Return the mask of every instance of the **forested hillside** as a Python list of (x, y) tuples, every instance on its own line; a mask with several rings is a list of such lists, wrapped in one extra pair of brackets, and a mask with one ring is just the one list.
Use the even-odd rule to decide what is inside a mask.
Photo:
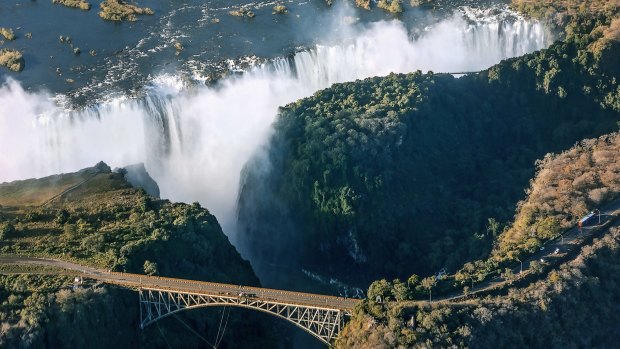
[(336, 348), (376, 349), (387, 348), (615, 348), (620, 342), (620, 334), (617, 330), (617, 324), (620, 320), (620, 298), (617, 291), (620, 286), (620, 229), (614, 228), (607, 235), (584, 249), (576, 259), (552, 271), (541, 280), (524, 289), (512, 288), (506, 296), (490, 297), (451, 304), (447, 303), (426, 304), (413, 306), (406, 303), (392, 303), (380, 312), (381, 316), (371, 316), (361, 310), (341, 334)]
[(245, 167), (239, 202), (240, 232), (251, 260), (268, 264), (276, 260), (362, 285), (379, 278), (407, 277), (413, 273), (428, 275), (444, 267), (453, 272), (468, 260), (483, 258), (490, 253), (495, 238), (512, 219), (516, 205), (536, 170), (535, 161), (548, 153), (566, 149), (582, 139), (607, 133), (617, 129), (620, 95), (618, 80), (619, 45), (610, 33), (616, 24), (607, 13), (574, 20), (567, 24), (565, 38), (545, 50), (503, 62), (482, 73), (458, 78), (447, 75), (413, 73), (339, 84), (281, 109), (270, 144)]
[[(222, 232), (216, 218), (199, 205), (176, 204), (147, 195), (144, 191), (133, 188), (125, 179), (123, 172), (111, 172), (107, 165), (101, 164), (78, 172), (39, 179), (0, 184), (0, 252), (7, 254), (37, 255), (75, 261), (106, 269), (238, 284), (259, 285), (248, 261), (243, 260)], [(138, 295), (133, 291), (99, 285), (73, 286), (73, 278), (65, 276), (10, 274), (0, 276), (0, 347), (8, 348), (72, 347), (76, 348), (201, 347), (208, 345), (181, 322), (171, 317), (161, 327), (157, 324), (139, 331)], [(222, 341), (221, 347), (263, 348), (275, 345), (271, 332), (249, 313), (228, 310), (226, 318), (229, 331), (234, 331), (235, 335)], [(216, 338), (223, 311), (196, 311), (181, 314), (183, 321), (212, 341)], [(2, 266), (4, 272), (24, 271)], [(247, 321), (256, 321), (252, 327), (247, 327)]]
[(620, 196), (620, 136), (615, 133), (596, 139), (584, 140), (574, 147), (557, 155), (549, 154), (537, 163), (539, 170), (529, 189), (527, 198), (519, 203), (515, 221), (500, 236), (492, 255), (496, 260), (513, 259), (518, 255), (530, 253), (539, 247), (542, 242), (577, 224), (578, 220), (590, 211)]
[[(619, 305), (614, 289), (618, 284), (616, 272), (620, 265), (619, 253), (620, 229), (614, 228), (594, 244), (585, 246), (575, 258), (567, 256), (571, 261), (558, 267), (551, 263), (542, 263), (529, 267), (533, 273), (511, 286), (516, 279), (512, 273), (503, 271), (509, 261), (513, 266), (519, 258), (523, 260), (539, 248), (543, 242), (570, 226), (584, 213), (610, 200), (617, 199), (620, 193), (620, 135), (615, 133), (595, 139), (584, 140), (574, 147), (556, 155), (550, 154), (538, 163), (539, 171), (531, 183), (527, 198), (520, 203), (514, 222), (499, 238), (491, 258), (469, 263), (453, 277), (433, 282), (433, 295), (461, 292), (465, 293), (485, 278), (500, 275), (510, 283), (504, 287), (503, 296), (465, 299), (457, 303), (425, 306), (410, 300), (427, 300), (429, 290), (423, 281), (414, 276), (403, 282), (381, 280), (373, 283), (368, 292), (369, 296), (345, 332), (339, 344), (343, 347), (393, 347), (399, 344), (417, 347), (431, 346), (448, 347), (454, 344), (460, 347), (490, 347), (497, 341), (503, 343), (500, 347), (563, 347), (568, 343), (580, 343), (576, 347), (609, 347), (619, 339), (605, 334), (613, 332), (614, 321), (604, 322), (609, 310), (618, 309)], [(541, 325), (536, 330), (523, 326), (529, 321), (535, 321)], [(542, 276), (542, 280), (522, 289), (517, 288)], [(561, 338), (551, 338), (546, 333), (562, 333)], [(501, 327), (510, 322), (513, 332)], [(376, 302), (378, 295), (383, 303)]]
[[(604, 233), (603, 237), (583, 247), (577, 257), (560, 266), (532, 262), (530, 280), (538, 273), (540, 280), (528, 285), (522, 280), (495, 296), (476, 297), (452, 303), (445, 302), (433, 304), (407, 301), (415, 296), (419, 300), (418, 289), (430, 289), (435, 286), (435, 278), (420, 280), (414, 276), (406, 282), (381, 280), (374, 283), (368, 293), (379, 293), (389, 302), (377, 303), (372, 299), (366, 300), (341, 336), (336, 347), (345, 348), (420, 348), (438, 347), (463, 348), (588, 348), (615, 348), (620, 342), (616, 329), (620, 300), (617, 296), (620, 242), (620, 229), (614, 227)], [(572, 226), (586, 213), (618, 198), (620, 191), (620, 138), (616, 132), (599, 138), (580, 141), (574, 146), (556, 154), (547, 154), (536, 162), (537, 174), (531, 181), (525, 198), (518, 203), (514, 220), (502, 227), (495, 221), (489, 221), (489, 232), (496, 236), (490, 257), (468, 263), (455, 274), (439, 282), (444, 286), (452, 284), (467, 295), (470, 284), (496, 275), (509, 282), (514, 279), (511, 269), (502, 269), (530, 255), (546, 241)], [(575, 2), (567, 1), (534, 2), (517, 0), (513, 3), (522, 11), (554, 21), (565, 29), (565, 45), (575, 43), (578, 49), (573, 61), (590, 67), (586, 76), (593, 78), (598, 74), (616, 77), (620, 68), (618, 3), (614, 1)], [(603, 108), (614, 111), (611, 116), (618, 119), (618, 103), (620, 95), (616, 81), (602, 82), (596, 83), (600, 95), (595, 98)], [(553, 81), (563, 69), (560, 64), (543, 67), (544, 78), (538, 88), (564, 95), (566, 83), (581, 85), (582, 81), (561, 80), (557, 85)], [(505, 71), (512, 73), (504, 64), (490, 70), (491, 79), (497, 73), (501, 77)], [(583, 87), (584, 96), (593, 96), (587, 82)], [(419, 286), (411, 290), (410, 281)], [(583, 120), (589, 119), (593, 114), (585, 114)], [(606, 25), (595, 24), (602, 19)]]

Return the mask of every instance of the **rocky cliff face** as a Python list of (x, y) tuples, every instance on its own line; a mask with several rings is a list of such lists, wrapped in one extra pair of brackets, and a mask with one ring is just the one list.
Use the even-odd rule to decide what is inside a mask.
[(146, 169), (143, 163), (138, 164), (130, 165), (118, 170), (120, 172), (124, 174), (125, 178), (133, 187), (138, 188), (144, 189), (148, 195), (158, 198), (160, 197), (160, 192), (158, 184), (155, 181), (149, 174)]

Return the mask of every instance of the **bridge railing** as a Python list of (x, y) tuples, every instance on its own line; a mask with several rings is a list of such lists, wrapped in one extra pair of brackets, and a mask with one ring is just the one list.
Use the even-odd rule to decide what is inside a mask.
[(107, 272), (112, 275), (129, 277), (148, 280), (162, 280), (175, 283), (190, 285), (197, 285), (195, 286), (203, 285), (218, 288), (235, 288), (241, 292), (242, 291), (246, 293), (259, 293), (263, 294), (268, 293), (319, 299), (326, 299), (334, 301), (339, 301), (346, 300), (350, 302), (360, 302), (358, 300), (327, 295), (321, 295), (292, 291), (258, 287), (238, 285), (200, 281), (172, 278), (160, 276), (152, 276), (140, 274), (117, 272), (112, 272)]

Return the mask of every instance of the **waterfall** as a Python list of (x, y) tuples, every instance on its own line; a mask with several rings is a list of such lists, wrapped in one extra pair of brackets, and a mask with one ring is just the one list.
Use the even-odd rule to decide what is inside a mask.
[(388, 74), (392, 72), (404, 73), (416, 70), (442, 72), (482, 70), (508, 57), (517, 56), (546, 47), (551, 41), (542, 24), (518, 18), (473, 22), (461, 13), (442, 21), (411, 37), (401, 21), (373, 23), (338, 45), (321, 45), (296, 53), (293, 57), (277, 59), (253, 68), (244, 74), (223, 79), (214, 87), (179, 88), (179, 79), (170, 75), (161, 75), (148, 86), (142, 98), (118, 98), (80, 111), (66, 111), (54, 104), (50, 95), (43, 92), (26, 92), (16, 81), (9, 81), (0, 88), (0, 182), (73, 171), (103, 160), (113, 167), (142, 162), (160, 187), (162, 197), (185, 202), (199, 201), (216, 215), (228, 233), (232, 230), (240, 172), (245, 162), (269, 137), (277, 108), (335, 83)]

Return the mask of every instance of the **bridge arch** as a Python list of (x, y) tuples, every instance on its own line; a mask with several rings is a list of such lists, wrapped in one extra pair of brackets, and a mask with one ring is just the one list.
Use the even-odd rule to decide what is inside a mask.
[(336, 309), (327, 307), (310, 306), (298, 304), (288, 304), (272, 300), (222, 294), (214, 295), (158, 289), (139, 288), (140, 304), (140, 325), (142, 329), (151, 324), (170, 315), (186, 310), (206, 307), (231, 306), (255, 310), (279, 317), (292, 323), (302, 329), (329, 346), (336, 338), (344, 326), (345, 318), (351, 315), (347, 310)]

